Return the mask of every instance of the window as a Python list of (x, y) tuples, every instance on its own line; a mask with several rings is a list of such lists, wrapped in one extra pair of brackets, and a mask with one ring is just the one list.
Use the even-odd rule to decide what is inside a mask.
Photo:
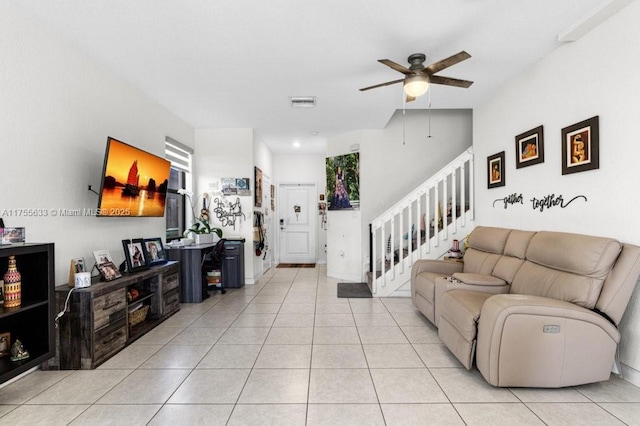
[(192, 187), (192, 158), (193, 150), (177, 141), (167, 136), (165, 144), (165, 157), (171, 161), (171, 169), (166, 199), (166, 241), (168, 242), (182, 237), (187, 225), (186, 221), (184, 196), (180, 195), (177, 191), (183, 188), (191, 191)]

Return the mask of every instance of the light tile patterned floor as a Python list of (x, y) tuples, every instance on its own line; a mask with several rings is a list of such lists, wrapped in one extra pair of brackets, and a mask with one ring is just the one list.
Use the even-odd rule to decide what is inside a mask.
[(224, 295), (216, 293), (200, 304), (182, 304), (181, 311), (94, 371), (37, 371), (0, 389), (0, 425), (185, 425), (519, 425), (621, 425), (640, 425), (640, 389), (615, 376), (607, 382), (558, 390), (493, 388), (487, 384), (477, 370), (466, 371), (439, 340), (436, 330), (416, 312), (409, 299), (339, 299), (336, 295), (336, 280), (327, 278), (323, 266), (312, 269), (271, 269), (256, 285), (230, 290)]

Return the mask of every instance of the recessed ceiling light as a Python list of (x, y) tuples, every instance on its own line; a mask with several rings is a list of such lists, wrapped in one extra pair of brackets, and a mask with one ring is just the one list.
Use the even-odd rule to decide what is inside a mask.
[(300, 142), (296, 141), (294, 142), (293, 143), (293, 147), (295, 148), (299, 148), (300, 146)]
[(319, 133), (319, 131), (311, 131), (311, 135), (313, 136), (317, 136)]

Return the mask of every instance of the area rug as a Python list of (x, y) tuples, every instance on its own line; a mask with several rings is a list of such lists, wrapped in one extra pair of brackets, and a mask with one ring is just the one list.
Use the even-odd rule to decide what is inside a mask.
[(338, 298), (373, 298), (367, 283), (337, 283), (337, 294)]
[(317, 265), (314, 263), (301, 264), (287, 263), (281, 263), (277, 265), (277, 268), (313, 268)]

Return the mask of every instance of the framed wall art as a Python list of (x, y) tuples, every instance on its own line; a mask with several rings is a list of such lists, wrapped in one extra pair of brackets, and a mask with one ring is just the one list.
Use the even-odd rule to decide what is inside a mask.
[(488, 189), (505, 186), (505, 151), (492, 155), (487, 158), (488, 176)]
[(263, 178), (261, 169), (255, 166), (255, 171), (254, 175), (255, 179), (254, 204), (255, 207), (262, 207), (262, 180)]
[(326, 166), (326, 177), (327, 181), (326, 194), (328, 206), (328, 210), (359, 210), (360, 203), (359, 192), (359, 152), (326, 158), (325, 162)]
[(515, 138), (516, 150), (516, 169), (544, 162), (544, 149), (543, 126), (540, 126), (516, 136)]
[(562, 129), (562, 175), (596, 169), (599, 169), (599, 117), (596, 116)]

